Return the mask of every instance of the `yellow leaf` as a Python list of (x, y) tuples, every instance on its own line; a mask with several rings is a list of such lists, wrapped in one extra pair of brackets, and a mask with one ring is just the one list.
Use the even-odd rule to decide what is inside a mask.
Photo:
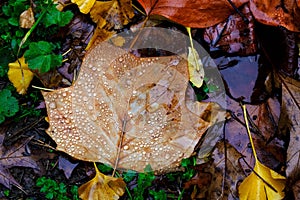
[(71, 0), (71, 2), (77, 4), (79, 8), (80, 11), (85, 14), (89, 13), (92, 7), (93, 7), (96, 0)]
[(268, 200), (266, 199), (278, 200), (283, 199), (285, 195), (283, 191), (285, 187), (286, 178), (276, 172), (265, 166), (258, 161), (257, 160), (254, 168), (254, 172), (253, 172), (246, 178), (244, 180), (239, 187), (239, 194), (240, 200)]
[(274, 171), (260, 163), (257, 157), (249, 127), (248, 122), (245, 105), (242, 105), (244, 116), (246, 126), (253, 153), (254, 154), (255, 162), (254, 171), (240, 184), (239, 189), (239, 194), (240, 200), (265, 200), (270, 199), (275, 200), (279, 200), (283, 199), (285, 195), (284, 191), (286, 180), (286, 178)]
[(25, 60), (24, 56), (12, 63), (9, 63), (9, 67), (8, 76), (9, 79), (13, 84), (19, 94), (25, 94), (30, 83), (33, 78), (34, 74), (29, 70), (28, 66), (25, 62)]
[(189, 78), (190, 80), (194, 85), (195, 86), (199, 88), (201, 87), (203, 83), (204, 73), (203, 65), (196, 50), (192, 47), (189, 47), (188, 62)]
[(91, 17), (93, 21), (99, 25), (99, 21), (104, 20), (106, 21), (106, 28), (107, 30), (111, 28), (117, 29), (121, 29), (124, 25), (128, 24), (130, 20), (134, 15), (133, 10), (131, 3), (131, 0), (114, 0), (105, 2), (97, 1), (96, 1), (93, 7), (90, 12)]
[(79, 187), (78, 192), (81, 199), (86, 200), (113, 200), (117, 199), (124, 194), (126, 185), (122, 178), (118, 178), (107, 176), (101, 173), (98, 169), (94, 163), (96, 174), (94, 178), (88, 182)]

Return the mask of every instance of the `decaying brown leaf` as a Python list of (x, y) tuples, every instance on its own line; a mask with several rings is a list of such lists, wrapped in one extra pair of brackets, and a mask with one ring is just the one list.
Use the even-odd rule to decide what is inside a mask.
[(62, 156), (59, 156), (58, 165), (59, 169), (63, 171), (67, 179), (69, 179), (70, 178), (73, 171), (79, 163), (78, 162), (74, 163), (73, 163), (66, 158)]
[(137, 58), (123, 50), (106, 43), (100, 43), (87, 53), (82, 66), (79, 77), (73, 86), (51, 92), (43, 92), (50, 122), (50, 126), (47, 132), (57, 142), (57, 149), (66, 152), (74, 157), (82, 160), (105, 163), (118, 168), (130, 169), (142, 172), (149, 163), (154, 171), (177, 167), (182, 159), (190, 156), (199, 140), (208, 127), (213, 123), (224, 118), (224, 114), (215, 103), (202, 103), (185, 99), (188, 82), (187, 62), (178, 56), (145, 58)]
[(12, 184), (20, 189), (22, 189), (22, 187), (15, 179), (11, 174), (9, 171), (10, 168), (15, 167), (29, 167), (38, 170), (39, 168), (37, 164), (31, 157), (22, 155), (25, 153), (25, 145), (30, 141), (28, 140), (27, 140), (19, 146), (17, 147), (13, 147), (9, 149), (6, 149), (3, 145), (4, 135), (0, 134), (0, 183), (4, 185), (6, 187), (10, 189), (11, 189)]
[(300, 165), (300, 139), (299, 141), (300, 127), (299, 121), (300, 119), (300, 112), (299, 108), (300, 98), (300, 82), (289, 78), (285, 78), (282, 87), (282, 111), (283, 115), (281, 117), (281, 126), (283, 131), (290, 134), (290, 139), (289, 146), (287, 152), (287, 167), (286, 172), (288, 177), (295, 180), (300, 179), (300, 173), (299, 175)]
[[(197, 198), (212, 199), (238, 199), (238, 192), (237, 190), (238, 184), (246, 177), (240, 164), (240, 159), (244, 156), (226, 141), (220, 140), (215, 146), (215, 148), (212, 153), (212, 158), (210, 166), (205, 169), (206, 177), (208, 172), (211, 176), (211, 182), (207, 185), (203, 185), (203, 187), (198, 188), (198, 192), (196, 196)], [(198, 180), (197, 185), (201, 184), (204, 180)], [(195, 176), (191, 181), (196, 178)], [(204, 175), (204, 173), (201, 174)]]
[[(235, 13), (229, 16), (228, 19), (213, 26), (206, 28), (204, 33), (204, 37), (205, 41), (209, 43), (211, 49), (216, 51), (216, 48), (220, 49), (228, 53), (232, 53), (242, 55), (249, 55), (255, 53), (257, 50), (256, 37), (254, 31), (254, 18), (249, 8), (249, 4), (244, 4), (240, 9), (241, 13), (245, 16), (243, 17), (237, 13)], [(250, 22), (246, 23), (244, 17)]]

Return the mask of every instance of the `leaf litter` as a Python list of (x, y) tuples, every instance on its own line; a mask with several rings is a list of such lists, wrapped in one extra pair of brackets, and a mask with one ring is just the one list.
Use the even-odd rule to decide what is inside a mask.
[[(251, 115), (255, 118), (256, 115)], [(241, 141), (243, 141), (242, 139)], [(263, 143), (265, 143), (264, 141)], [(275, 146), (275, 148), (276, 148), (276, 147)], [(230, 153), (229, 152), (229, 154), (230, 154)]]
[(10, 168), (15, 167), (27, 167), (32, 168), (38, 172), (39, 168), (35, 160), (33, 160), (30, 156), (26, 156), (24, 155), (25, 151), (25, 147), (30, 140), (32, 138), (29, 138), (21, 143), (20, 145), (16, 146), (11, 146), (11, 148), (7, 149), (3, 146), (4, 135), (1, 132), (0, 137), (0, 183), (10, 189), (11, 189), (13, 185), (22, 190), (22, 186), (20, 184), (11, 174), (9, 170)]

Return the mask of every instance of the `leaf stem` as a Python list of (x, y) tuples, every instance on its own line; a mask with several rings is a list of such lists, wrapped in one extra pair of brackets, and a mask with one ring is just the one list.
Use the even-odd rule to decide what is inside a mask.
[(243, 113), (245, 122), (248, 135), (251, 145), (251, 146), (256, 163), (258, 160), (256, 152), (253, 141), (250, 130), (246, 111), (246, 107), (243, 103), (242, 105)]

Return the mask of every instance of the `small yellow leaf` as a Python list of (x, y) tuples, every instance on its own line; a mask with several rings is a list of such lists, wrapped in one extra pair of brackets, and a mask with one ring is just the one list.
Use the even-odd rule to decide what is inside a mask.
[(25, 59), (24, 56), (12, 63), (9, 63), (9, 67), (8, 76), (9, 79), (13, 84), (19, 94), (25, 94), (30, 83), (33, 78), (34, 74), (29, 70), (28, 66), (29, 65), (25, 63)]
[(95, 0), (71, 0), (71, 2), (77, 4), (81, 13), (85, 14), (89, 13), (91, 9), (94, 5), (94, 3), (97, 1)]
[(204, 70), (202, 62), (200, 58), (199, 59), (199, 55), (195, 49), (191, 47), (189, 47), (188, 62), (189, 79), (194, 85), (195, 86), (199, 88), (202, 86), (203, 82), (204, 74)]
[(256, 199), (263, 200), (271, 199), (274, 200), (279, 200), (284, 198), (285, 194), (283, 191), (285, 187), (286, 179), (285, 177), (281, 175), (267, 167), (262, 164), (257, 160), (254, 168), (254, 172), (253, 172), (246, 178), (244, 180), (239, 187), (239, 194), (240, 200), (258, 200)]
[(126, 185), (122, 178), (118, 178), (107, 176), (101, 173), (97, 168), (95, 164), (94, 163), (95, 166), (96, 174), (94, 178), (88, 182), (79, 187), (78, 192), (81, 199), (86, 200), (115, 200), (117, 199), (124, 194)]
[(21, 28), (31, 28), (35, 22), (34, 15), (32, 8), (31, 7), (29, 8), (23, 12), (22, 12), (20, 16), (19, 23)]
[(257, 157), (256, 151), (254, 145), (250, 130), (246, 110), (246, 106), (242, 104), (243, 113), (247, 131), (250, 142), (255, 160), (254, 171), (240, 184), (239, 189), (239, 194), (240, 200), (270, 200), (268, 199), (275, 200), (280, 200), (285, 197), (284, 188), (285, 188), (286, 178), (274, 171), (260, 163)]

